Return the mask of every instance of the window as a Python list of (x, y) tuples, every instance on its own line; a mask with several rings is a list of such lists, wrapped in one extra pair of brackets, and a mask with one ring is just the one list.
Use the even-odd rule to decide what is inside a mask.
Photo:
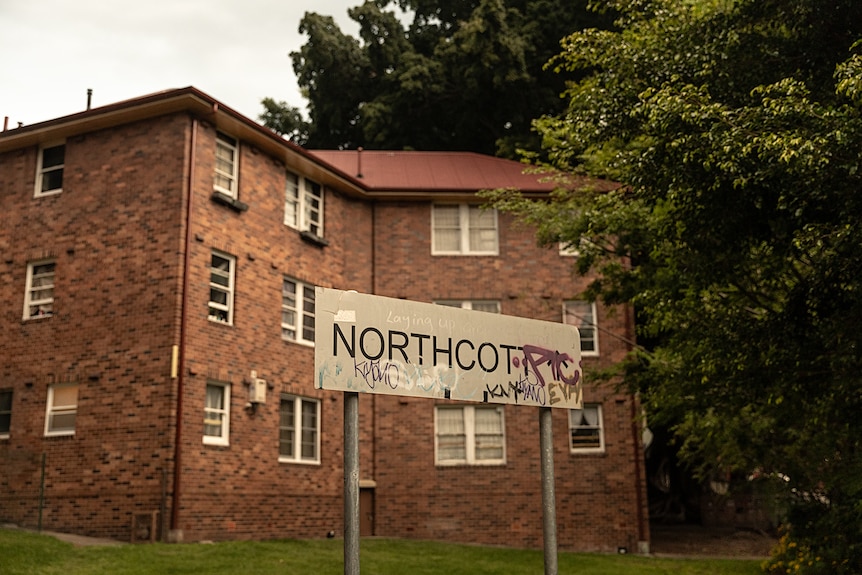
[(284, 223), (288, 226), (303, 231), (308, 231), (319, 237), (323, 237), (323, 197), (322, 188), (319, 184), (288, 171), (285, 198), (285, 212)]
[(65, 148), (64, 144), (41, 148), (38, 157), (35, 197), (59, 193), (62, 191), (64, 166)]
[(435, 411), (436, 419), (436, 434), (435, 453), (437, 465), (452, 465), (463, 464), (484, 465), (505, 463), (504, 409), (499, 406), (438, 406)]
[(218, 383), (207, 383), (206, 390), (204, 417), (204, 428), (203, 443), (215, 445), (229, 445), (229, 428), (230, 388), (228, 384)]
[(8, 438), (10, 433), (12, 402), (12, 390), (0, 390), (0, 438)]
[(214, 190), (222, 193), (232, 198), (237, 198), (238, 148), (237, 140), (219, 132), (216, 139), (216, 150), (214, 184)]
[(500, 303), (497, 301), (468, 301), (446, 300), (435, 301), (436, 304), (450, 307), (454, 307), (500, 314)]
[(581, 344), (581, 351), (583, 355), (598, 355), (598, 342), (596, 325), (595, 321), (596, 313), (595, 304), (587, 301), (568, 301), (564, 303), (564, 323), (575, 326), (579, 329)]
[(433, 242), (432, 254), (440, 255), (455, 254), (498, 255), (497, 210), (480, 208), (479, 206), (466, 205), (434, 205), (432, 211), (432, 220)]
[(211, 256), (210, 283), (210, 294), (208, 312), (208, 318), (213, 321), (232, 325), (233, 315), (234, 283), (235, 258), (229, 255), (213, 252)]
[(308, 344), (314, 344), (315, 316), (315, 291), (314, 287), (289, 278), (284, 278), (283, 282), (282, 315), (282, 339), (290, 340)]
[(279, 461), (286, 462), (311, 463), (320, 463), (319, 451), (320, 431), (320, 404), (318, 400), (292, 396), (282, 396), (280, 403), (279, 446)]
[(31, 319), (53, 315), (54, 288), (55, 278), (55, 263), (52, 259), (28, 264), (27, 273), (24, 309), (24, 319)]
[(597, 452), (604, 452), (604, 444), (603, 423), (601, 405), (597, 404), (584, 404), (583, 409), (569, 409), (570, 449), (572, 453)]
[(59, 384), (49, 386), (48, 393), (45, 432), (45, 436), (53, 436), (74, 435), (77, 410), (78, 394), (78, 386), (76, 382), (71, 384)]

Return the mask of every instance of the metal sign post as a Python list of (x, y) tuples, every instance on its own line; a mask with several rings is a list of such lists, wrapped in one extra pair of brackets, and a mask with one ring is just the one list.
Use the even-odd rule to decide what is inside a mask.
[(350, 392), (344, 394), (344, 564), (344, 575), (360, 575), (360, 515), (359, 492), (359, 451), (358, 408), (359, 400), (358, 393)]
[(358, 393), (369, 393), (539, 407), (544, 541), (546, 575), (558, 573), (551, 408), (582, 409), (582, 374), (580, 364), (580, 339), (576, 326), (488, 313), (319, 287), (315, 296), (315, 388), (345, 392), (344, 419), (344, 555), (346, 575), (359, 575), (359, 506)]
[(551, 408), (539, 407), (541, 467), (543, 518), (544, 552), (544, 575), (557, 575), (558, 570), (556, 516), (554, 463), (553, 450), (552, 415)]

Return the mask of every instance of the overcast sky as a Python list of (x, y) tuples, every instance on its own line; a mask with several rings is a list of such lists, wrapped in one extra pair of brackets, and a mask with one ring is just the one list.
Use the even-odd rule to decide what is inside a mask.
[(194, 86), (253, 120), (262, 112), (261, 99), (267, 96), (305, 110), (306, 102), (301, 98), (288, 53), (298, 50), (308, 38), (298, 32), (299, 22), (306, 11), (332, 16), (343, 32), (356, 36), (356, 24), (347, 17), (347, 8), (360, 5), (363, 0), (0, 0), (0, 117), (8, 117), (10, 129), (21, 122), (27, 125), (86, 110), (87, 88), (93, 89), (92, 106), (96, 107), (168, 89)]

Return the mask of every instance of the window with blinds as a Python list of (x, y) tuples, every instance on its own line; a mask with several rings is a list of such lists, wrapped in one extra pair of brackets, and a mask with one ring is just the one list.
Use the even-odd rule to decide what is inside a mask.
[(485, 209), (479, 206), (463, 204), (459, 205), (434, 205), (432, 209), (432, 255), (498, 255), (498, 229), (497, 212), (493, 209)]
[(569, 410), (570, 448), (571, 452), (604, 452), (604, 437), (601, 404), (584, 404), (583, 409), (577, 409)]
[(203, 443), (215, 445), (229, 445), (229, 429), (230, 389), (228, 384), (212, 382), (207, 384), (206, 389), (204, 415), (204, 426)]
[(575, 326), (579, 329), (581, 344), (581, 353), (585, 356), (594, 356), (599, 354), (598, 341), (598, 336), (596, 324), (596, 308), (594, 302), (582, 301), (564, 301), (563, 319), (564, 323)]
[(69, 383), (65, 384), (49, 385), (48, 392), (45, 431), (46, 436), (74, 435), (78, 405), (78, 383)]
[(436, 439), (435, 444), (435, 457), (437, 465), (484, 465), (505, 463), (505, 442), (504, 411), (501, 406), (437, 406), (435, 412)]

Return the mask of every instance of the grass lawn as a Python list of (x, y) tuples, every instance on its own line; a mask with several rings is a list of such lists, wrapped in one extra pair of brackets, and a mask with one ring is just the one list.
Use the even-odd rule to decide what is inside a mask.
[[(261, 575), (290, 574), (343, 575), (343, 549), (341, 540), (288, 540), (261, 542), (227, 542), (212, 544), (154, 544), (77, 547), (51, 537), (23, 531), (0, 529), (0, 575), (89, 575), (100, 574), (123, 575), (246, 574)], [(519, 550), (403, 540), (363, 539), (361, 543), (361, 573), (368, 575), (479, 575), (483, 574), (538, 575), (544, 571), (542, 550)], [(613, 575), (626, 574), (649, 575), (753, 575), (761, 573), (758, 561), (739, 560), (663, 559), (627, 555), (573, 554), (561, 552), (558, 557), (560, 575)]]

